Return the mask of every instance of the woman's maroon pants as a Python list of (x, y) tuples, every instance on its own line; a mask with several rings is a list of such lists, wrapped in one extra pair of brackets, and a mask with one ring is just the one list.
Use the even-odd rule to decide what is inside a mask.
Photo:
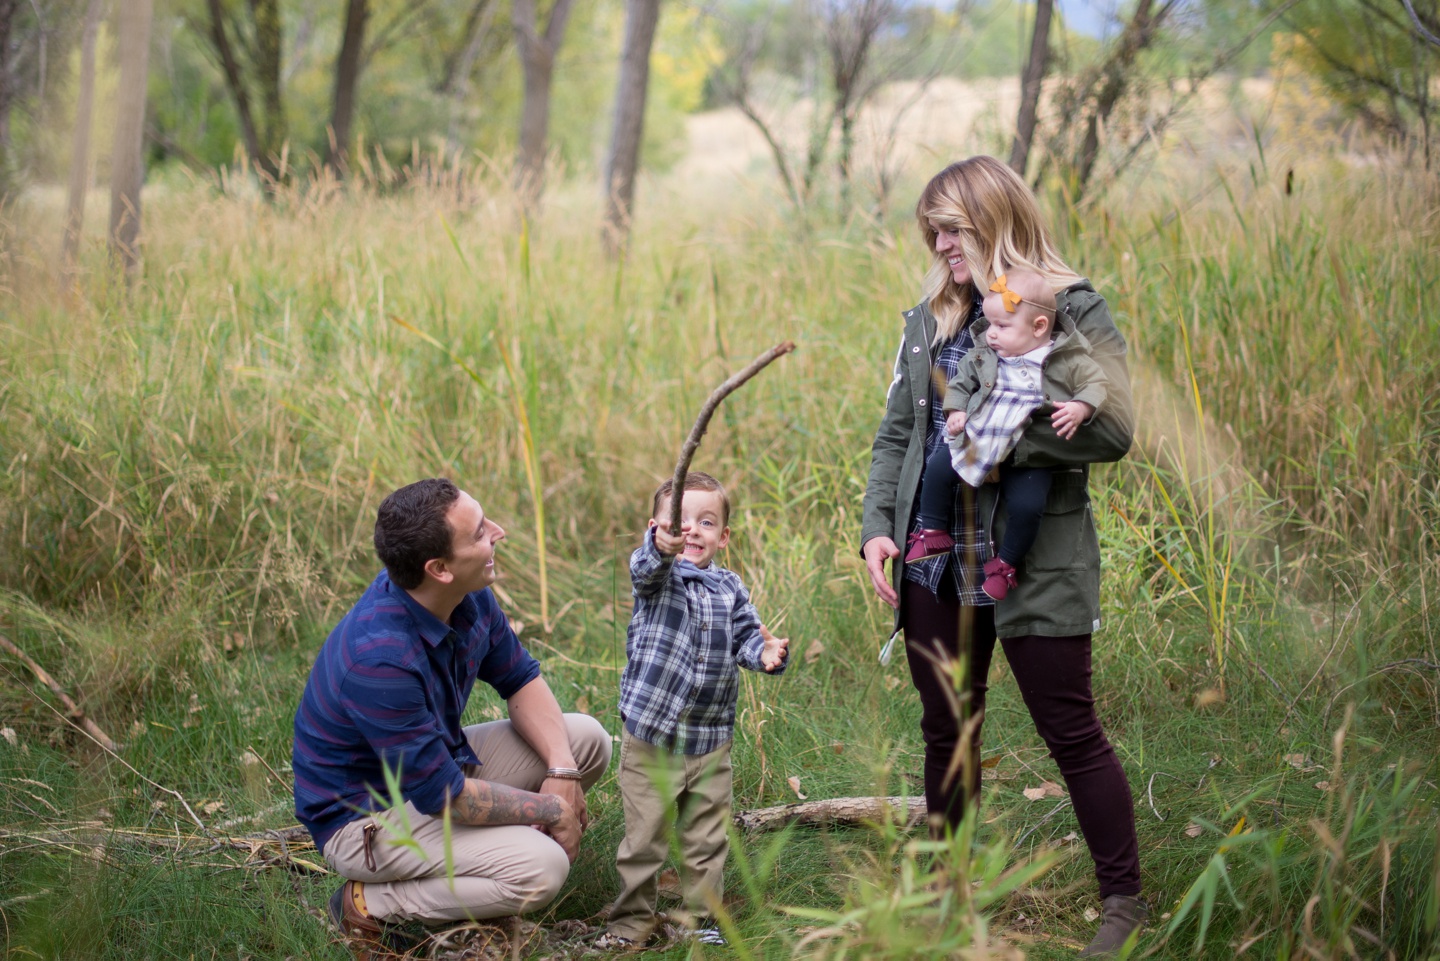
[[(1045, 741), (1064, 778), (1083, 835), (1093, 859), (1102, 898), (1117, 894), (1137, 896), (1141, 888), (1132, 796), (1124, 772), (1096, 714), (1091, 689), (1091, 634), (1065, 637), (1022, 636), (1000, 641), (1037, 731)], [(952, 828), (963, 818), (966, 800), (979, 794), (980, 724), (973, 724), (967, 752), (961, 754), (961, 732), (968, 718), (983, 717), (989, 668), (996, 639), (993, 607), (962, 607), (952, 587), (942, 587), (939, 599), (924, 586), (907, 580), (903, 588), (903, 623), (912, 682), (921, 696), (925, 791), (929, 812), (941, 814)], [(965, 683), (957, 683), (956, 662), (963, 663)]]

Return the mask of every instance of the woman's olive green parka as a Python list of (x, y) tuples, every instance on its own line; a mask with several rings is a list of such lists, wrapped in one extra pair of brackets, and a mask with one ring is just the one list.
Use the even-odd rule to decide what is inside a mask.
[[(1107, 391), (1103, 408), (1068, 441), (1058, 437), (1047, 416), (1036, 416), (1016, 446), (1011, 463), (1017, 467), (1048, 467), (1056, 470), (1036, 542), (1018, 570), (1019, 585), (995, 606), (997, 636), (1068, 636), (1092, 633), (1099, 628), (1099, 549), (1088, 492), (1088, 464), (1119, 460), (1129, 452), (1135, 427), (1125, 342), (1111, 317), (1106, 302), (1086, 280), (1056, 293), (1058, 322), (1081, 333), (1089, 343), (1091, 356), (1104, 372)], [(937, 324), (926, 302), (903, 312), (904, 330), (885, 407), (872, 450), (872, 462), (864, 500), (861, 545), (878, 536), (889, 536), (903, 553), (923, 470), (932, 391), (932, 346)], [(992, 546), (1003, 538), (1005, 519), (996, 484), (985, 484), (979, 491), (980, 518)], [(897, 557), (892, 564), (892, 579), (898, 592), (903, 582), (903, 561)]]

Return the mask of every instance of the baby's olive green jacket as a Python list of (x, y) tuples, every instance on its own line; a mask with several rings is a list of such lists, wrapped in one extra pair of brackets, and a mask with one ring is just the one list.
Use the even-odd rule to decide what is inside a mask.
[[(1036, 416), (1013, 451), (1011, 463), (1018, 468), (1056, 468), (1037, 540), (1018, 570), (1019, 585), (994, 607), (998, 637), (1067, 636), (1092, 633), (1099, 628), (1099, 548), (1087, 488), (1089, 463), (1119, 460), (1128, 453), (1133, 438), (1134, 418), (1124, 339), (1114, 324), (1105, 301), (1086, 280), (1057, 293), (1058, 324), (1078, 331), (1089, 342), (1090, 356), (1104, 372), (1106, 395), (1102, 409), (1068, 441), (1058, 438), (1047, 416)], [(923, 470), (932, 380), (932, 346), (937, 324), (926, 302), (903, 312), (904, 332), (874, 445), (863, 509), (861, 546), (876, 536), (890, 536), (903, 554)], [(979, 492), (980, 519), (992, 548), (1004, 535), (1005, 515), (996, 484), (986, 484)], [(903, 584), (903, 560), (892, 561), (892, 579), (897, 592)]]

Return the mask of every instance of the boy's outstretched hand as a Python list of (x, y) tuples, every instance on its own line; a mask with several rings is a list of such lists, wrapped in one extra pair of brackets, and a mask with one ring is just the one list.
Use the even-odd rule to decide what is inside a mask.
[(683, 551), (685, 543), (684, 532), (677, 534), (670, 533), (668, 521), (663, 523), (655, 525), (655, 545), (658, 552), (664, 555), (678, 555)]
[(762, 667), (768, 672), (772, 672), (784, 664), (788, 653), (789, 638), (776, 638), (765, 626), (761, 625), (760, 630), (764, 643), (760, 658)]

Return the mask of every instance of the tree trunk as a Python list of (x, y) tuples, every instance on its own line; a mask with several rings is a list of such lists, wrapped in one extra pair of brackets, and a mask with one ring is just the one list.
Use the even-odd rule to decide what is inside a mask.
[(1093, 109), (1086, 118), (1085, 134), (1075, 162), (1073, 198), (1077, 202), (1083, 196), (1098, 158), (1099, 148), (1098, 139), (1100, 126), (1105, 123), (1129, 86), (1134, 63), (1140, 52), (1150, 45), (1168, 13), (1172, 10), (1177, 0), (1168, 0), (1152, 15), (1155, 0), (1139, 0), (1131, 19), (1120, 36), (1115, 51), (1105, 64)]
[[(832, 122), (839, 121), (840, 137), (837, 165), (840, 210), (847, 213), (850, 208), (855, 127), (861, 108), (875, 88), (867, 79), (875, 40), (880, 31), (894, 18), (897, 10), (893, 0), (852, 0), (848, 3), (831, 3), (827, 9), (824, 29), (830, 62), (831, 81), (834, 93)], [(812, 147), (823, 147), (828, 138), (830, 126), (824, 128), (824, 140), (812, 141)], [(812, 149), (813, 162), (818, 165), (822, 153)]]
[(363, 48), (365, 25), (368, 14), (368, 0), (348, 0), (343, 39), (336, 65), (332, 112), (330, 127), (330, 139), (326, 146), (324, 163), (343, 169), (348, 154), (357, 83), (360, 72), (360, 61)]
[(284, 176), (276, 160), (282, 152), (288, 134), (283, 105), (282, 86), (282, 36), (278, 0), (251, 0), (254, 20), (255, 37), (254, 52), (256, 77), (265, 111), (265, 124), (262, 142), (268, 164), (267, 168), (273, 175)]
[(61, 271), (67, 287), (74, 272), (83, 224), (85, 203), (90, 181), (89, 150), (93, 108), (95, 77), (95, 52), (99, 26), (104, 6), (103, 0), (88, 0), (81, 43), (81, 58), (71, 162), (68, 185), (67, 210), (61, 253)]
[(1048, 35), (1052, 16), (1053, 0), (1036, 0), (1036, 12), (1030, 52), (1022, 80), (1021, 97), (1018, 112), (1016, 130), (1008, 165), (1020, 176), (1024, 178), (1037, 120), (1038, 103), (1049, 60)]
[(514, 176), (516, 190), (527, 215), (533, 214), (543, 190), (553, 69), (574, 0), (556, 0), (543, 35), (537, 31), (534, 0), (514, 0), (512, 18), (522, 65), (524, 94), (519, 139)]
[(454, 93), (462, 75), (467, 76), (467, 66), (473, 64), (479, 41), (488, 28), (488, 24), (496, 6), (495, 0), (475, 0), (468, 13), (460, 35), (460, 41), (444, 57), (439, 81), (435, 86), (435, 91), (445, 96)]
[(642, 140), (650, 55), (657, 26), (661, 0), (627, 0), (626, 23), (616, 97), (611, 145), (605, 167), (603, 183), (606, 209), (601, 238), (608, 256), (614, 257), (623, 252), (629, 235), (633, 208), (634, 186)]
[(467, 21), (464, 37), (466, 41), (447, 62), (444, 75), (438, 89), (447, 99), (446, 156), (456, 153), (459, 144), (458, 123), (462, 104), (468, 95), (473, 69), (489, 30), (497, 4), (494, 0), (479, 0)]
[(11, 153), (11, 129), (10, 118), (15, 96), (14, 86), (12, 82), (12, 34), (20, 0), (0, 0), (0, 202), (7, 197), (11, 189), (12, 158)]
[(120, 60), (120, 76), (116, 102), (116, 119), (111, 166), (111, 201), (109, 242), (112, 260), (122, 265), (128, 278), (133, 276), (139, 260), (138, 244), (141, 222), (141, 189), (144, 177), (144, 167), (142, 154), (153, 0), (122, 0), (119, 7), (117, 41)]
[(236, 108), (246, 153), (252, 164), (259, 169), (266, 169), (266, 163), (250, 104), (248, 90), (239, 64), (225, 28), (225, 16), (220, 0), (207, 0), (207, 9), (210, 21), (210, 38), (220, 62), (223, 76)]

